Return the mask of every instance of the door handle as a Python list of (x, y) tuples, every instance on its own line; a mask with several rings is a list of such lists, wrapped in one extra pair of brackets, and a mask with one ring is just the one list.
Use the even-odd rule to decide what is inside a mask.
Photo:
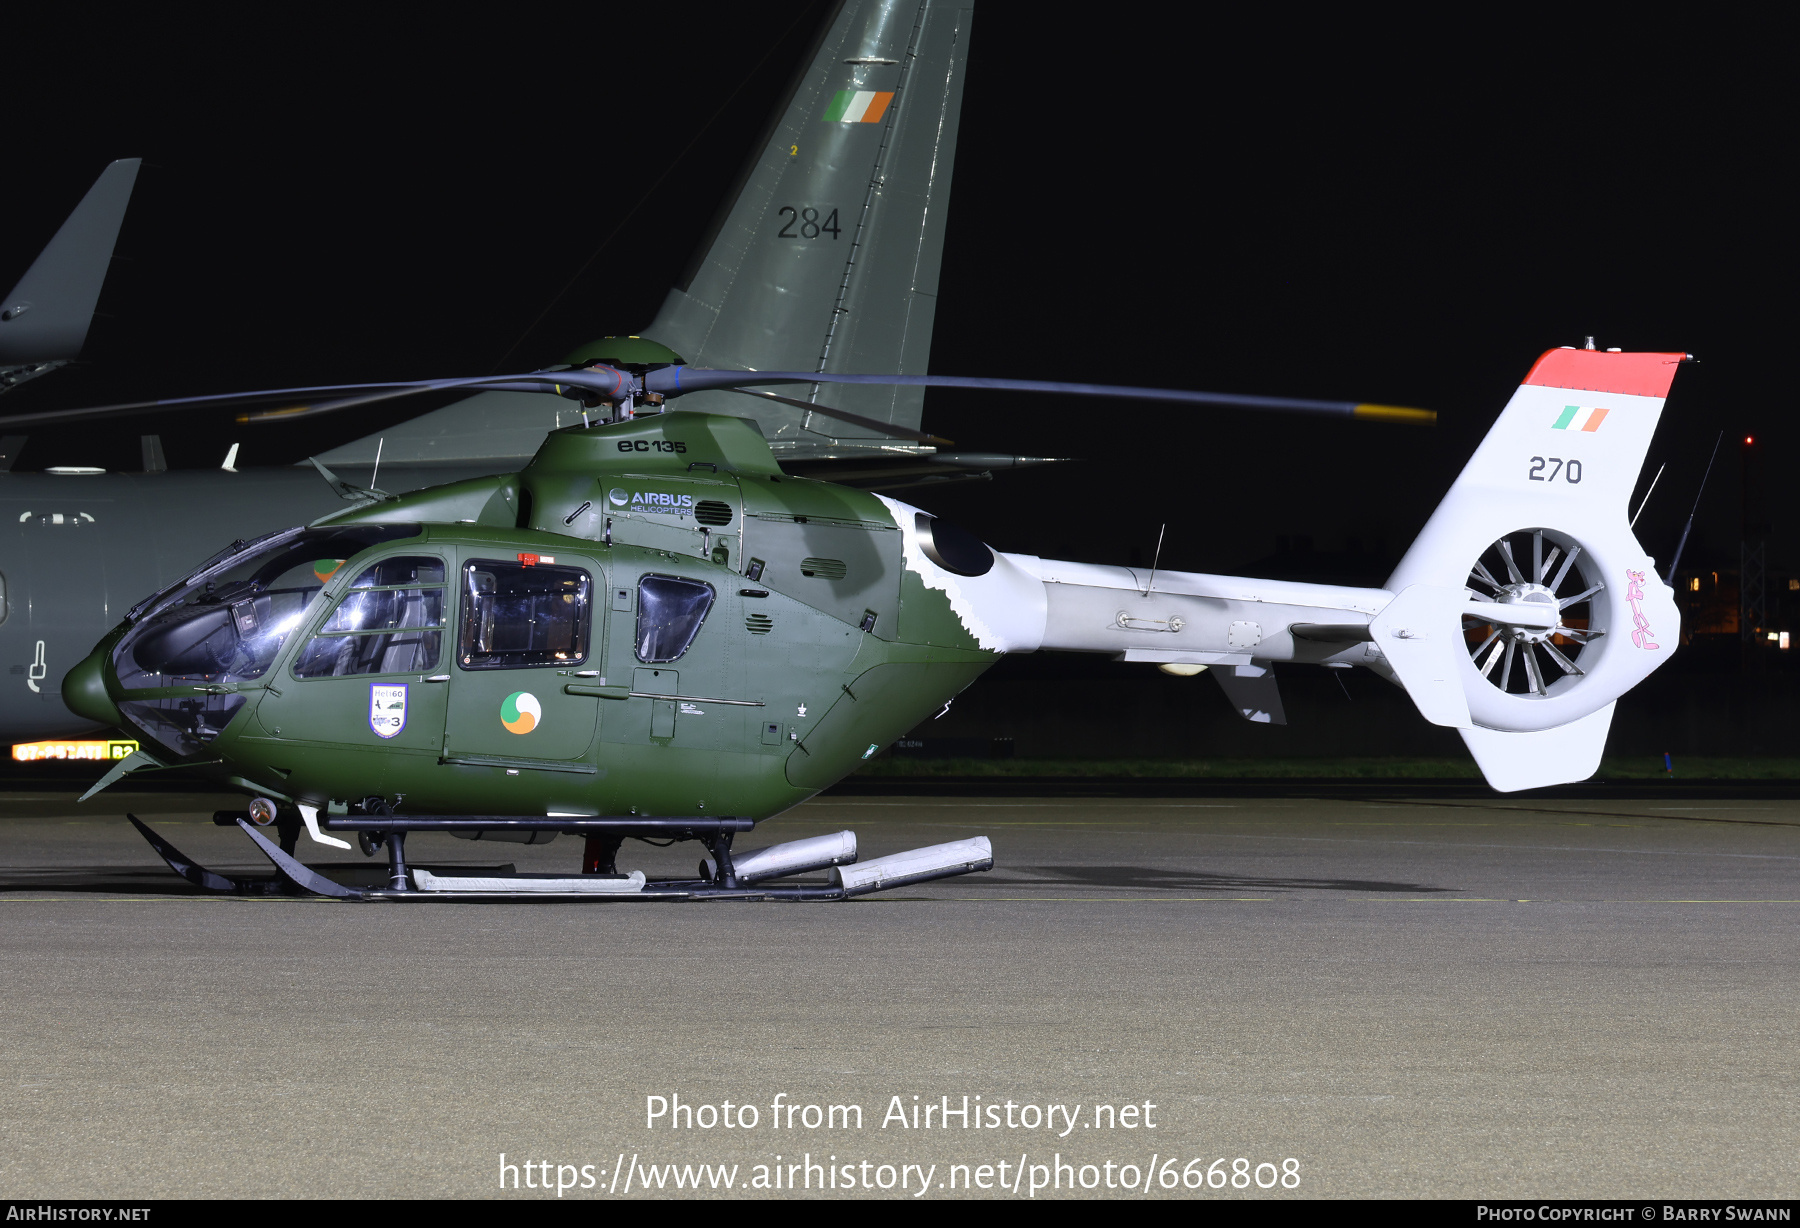
[(624, 700), (632, 696), (628, 686), (601, 686), (570, 683), (563, 686), (564, 694), (580, 696), (589, 696), (614, 700)]
[(449, 681), (450, 675), (446, 674), (421, 677), (420, 681), (424, 683), (437, 683)]

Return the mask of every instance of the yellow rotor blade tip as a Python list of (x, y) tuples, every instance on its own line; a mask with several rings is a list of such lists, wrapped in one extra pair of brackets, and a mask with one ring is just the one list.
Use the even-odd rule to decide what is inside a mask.
[(251, 423), (272, 418), (304, 413), (311, 409), (311, 405), (299, 405), (279, 409), (241, 413), (235, 416), (238, 423)]
[(1353, 411), (1355, 417), (1364, 419), (1421, 424), (1435, 424), (1437, 415), (1435, 411), (1406, 407), (1402, 407), (1368, 403), (1358, 403)]

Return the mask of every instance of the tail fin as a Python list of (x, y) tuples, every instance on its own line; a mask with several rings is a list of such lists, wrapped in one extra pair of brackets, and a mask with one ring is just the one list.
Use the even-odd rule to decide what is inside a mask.
[[(641, 334), (671, 349), (690, 365), (779, 370), (926, 373), (972, 13), (972, 0), (847, 0), (831, 15), (812, 53), (680, 284)], [(504, 462), (531, 457), (549, 430), (580, 421), (579, 409), (537, 394), (488, 391), (384, 430), (386, 463)], [(756, 419), (782, 458), (846, 452), (892, 440), (806, 411), (725, 390), (689, 394), (682, 407)], [(923, 389), (870, 387), (834, 388), (825, 403), (875, 420), (917, 429), (922, 415)], [(320, 455), (327, 464), (369, 464), (377, 453), (378, 437), (372, 434)]]
[(1674, 596), (1631, 531), (1627, 508), (1681, 354), (1601, 352), (1568, 348), (1549, 351), (1539, 359), (1387, 583), (1397, 596), (1372, 624), (1372, 633), (1397, 678), (1432, 722), (1459, 728), (1491, 785), (1503, 792), (1583, 779), (1597, 769), (1615, 701), (1668, 658), (1679, 644), (1679, 616)]
[[(788, 103), (753, 157), (681, 286), (674, 288), (644, 334), (678, 352), (691, 365), (739, 368), (924, 374), (928, 361), (972, 13), (972, 0), (916, 0), (899, 4), (851, 0), (837, 11), (793, 86)], [(860, 436), (873, 445), (886, 438), (800, 410), (753, 402), (727, 391), (689, 395), (683, 407), (758, 418), (781, 455)], [(922, 388), (834, 387), (826, 403), (866, 417), (917, 429), (922, 413)]]
[(6, 299), (0, 301), (0, 364), (59, 362), (75, 358), (83, 346), (142, 159), (131, 158), (114, 161), (105, 170)]

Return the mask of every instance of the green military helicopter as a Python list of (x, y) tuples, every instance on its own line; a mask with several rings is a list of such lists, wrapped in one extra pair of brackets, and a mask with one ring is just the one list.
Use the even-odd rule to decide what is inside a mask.
[[(181, 405), (243, 403), (248, 421), (330, 412), (427, 392), (466, 398), (325, 455), (329, 492), (300, 470), (206, 476), (206, 498), (176, 497), (166, 475), (9, 475), (17, 614), (0, 628), (27, 660), (0, 724), (21, 732), (96, 723), (131, 730), (146, 748), (102, 779), (179, 765), (247, 795), (247, 809), (229, 813), (274, 860), (283, 889), (359, 895), (296, 860), (299, 837), (389, 856), (383, 895), (409, 899), (544, 892), (582, 898), (838, 897), (987, 867), (992, 851), (978, 840), (860, 863), (850, 834), (734, 854), (733, 838), (834, 782), (966, 687), (1004, 653), (1056, 648), (1213, 676), (1247, 721), (1284, 724), (1275, 663), (1366, 668), (1405, 688), (1428, 720), (1458, 729), (1490, 783), (1503, 791), (1584, 778), (1597, 766), (1616, 699), (1674, 651), (1679, 614), (1630, 528), (1625, 506), (1681, 355), (1555, 349), (1540, 359), (1385, 587), (1355, 588), (1063, 562), (998, 552), (953, 526), (873, 490), (972, 476), (1045, 459), (948, 452), (920, 428), (924, 387), (973, 387), (1420, 422), (1431, 415), (1379, 406), (1058, 383), (925, 376), (970, 20), (965, 0), (837, 6), (696, 260), (639, 338), (607, 338), (558, 367), (508, 376), (202, 397), (14, 416), (9, 422), (77, 422)], [(569, 832), (586, 840), (579, 875), (449, 880), (405, 865), (405, 834), (420, 829), (533, 842)], [(663, 884), (616, 872), (621, 840), (698, 839), (710, 852), (695, 879)], [(77, 488), (124, 532), (104, 566), (56, 533), (97, 519), (69, 500)], [(60, 680), (69, 724), (51, 710), (61, 665), (94, 641), (119, 603), (94, 577), (150, 596)], [(209, 890), (262, 891), (265, 883), (212, 874), (142, 828), (175, 869)], [(170, 583), (212, 536), (246, 538)], [(384, 443), (400, 497), (373, 489)], [(323, 518), (298, 492), (355, 503)], [(809, 871), (829, 871), (825, 886), (790, 884)]]
[[(1358, 588), (1090, 565), (999, 553), (963, 530), (883, 495), (783, 473), (753, 420), (672, 408), (692, 391), (790, 384), (958, 385), (1209, 403), (1214, 394), (1027, 381), (691, 368), (656, 343), (622, 338), (584, 367), (488, 379), (309, 390), (321, 410), (453, 387), (503, 387), (568, 395), (601, 419), (551, 432), (524, 470), (392, 496), (369, 490), (359, 507), (231, 547), (177, 584), (141, 602), (63, 682), (71, 711), (136, 733), (150, 749), (119, 764), (93, 791), (136, 769), (182, 765), (253, 797), (236, 821), (273, 860), (285, 884), (329, 895), (416, 898), (547, 892), (582, 898), (835, 898), (992, 867), (984, 837), (857, 864), (852, 833), (732, 854), (733, 837), (835, 782), (959, 693), (1006, 653), (1061, 648), (1214, 675), (1247, 720), (1282, 722), (1274, 662), (1368, 668), (1406, 689), (1427, 720), (1458, 729), (1491, 784), (1505, 791), (1585, 778), (1598, 766), (1616, 700), (1672, 654), (1680, 625), (1673, 595), (1632, 533), (1625, 508), (1682, 354), (1553, 349), (1540, 358), (1384, 588)], [(578, 877), (444, 877), (406, 867), (404, 838), (418, 830), (525, 841), (563, 832), (586, 837)], [(305, 868), (292, 855), (302, 826), (320, 843), (389, 850), (387, 886), (360, 893)], [(626, 837), (701, 840), (710, 852), (696, 879), (654, 883), (617, 872), (617, 851)], [(139, 823), (173, 868), (204, 888), (255, 890), (196, 866)], [(1425, 412), (1269, 398), (1262, 407), (1392, 418)], [(769, 885), (828, 868), (827, 885)], [(281, 849), (254, 828), (285, 827)]]
[[(983, 837), (858, 864), (850, 832), (732, 855), (732, 838), (836, 782), (960, 692), (1008, 651), (1037, 646), (1045, 621), (1042, 583), (965, 531), (879, 494), (784, 473), (755, 420), (673, 408), (685, 393), (788, 383), (958, 385), (1241, 405), (1380, 418), (1429, 418), (1424, 412), (1350, 404), (1024, 381), (695, 369), (654, 341), (618, 337), (582, 367), (489, 379), (308, 390), (317, 412), (450, 387), (547, 392), (580, 400), (586, 424), (553, 431), (523, 471), (449, 483), (398, 497), (371, 489), (349, 510), (232, 546), (171, 587), (141, 602), (64, 681), (63, 700), (82, 717), (135, 732), (147, 749), (116, 766), (94, 791), (135, 770), (181, 765), (253, 796), (247, 810), (222, 816), (251, 833), (289, 887), (335, 896), (435, 897), (548, 892), (582, 898), (837, 898), (991, 867), (992, 851)], [(565, 833), (585, 837), (582, 875), (452, 879), (407, 868), (403, 843), (412, 830), (534, 842)], [(306, 868), (293, 856), (302, 829), (323, 844), (388, 850), (387, 886), (359, 893)], [(700, 840), (710, 853), (694, 880), (652, 883), (616, 868), (626, 838)], [(137, 826), (178, 872), (210, 890), (262, 890), (198, 867), (140, 822)], [(829, 884), (772, 886), (767, 881), (827, 868)], [(296, 389), (244, 398), (293, 398)], [(279, 846), (255, 829), (275, 826)]]

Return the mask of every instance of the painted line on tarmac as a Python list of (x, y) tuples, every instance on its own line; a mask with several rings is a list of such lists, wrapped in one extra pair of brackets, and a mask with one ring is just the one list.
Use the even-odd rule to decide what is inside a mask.
[[(1047, 799), (1007, 803), (976, 802), (972, 801), (921, 799), (891, 802), (881, 801), (842, 801), (834, 799), (816, 800), (802, 802), (802, 806), (875, 807), (899, 808), (950, 807), (962, 809), (997, 808), (1044, 808), (1052, 806), (1094, 805), (1093, 801), (1086, 799)], [(1242, 809), (1244, 805), (1236, 803), (1191, 803), (1143, 802), (1132, 805), (1132, 809)], [(1103, 799), (1109, 802), (1131, 803), (1132, 799)]]
[(1596, 899), (1575, 897), (1559, 898), (1509, 899), (1491, 899), (1427, 897), (1399, 899), (1385, 899), (1360, 896), (1324, 897), (1325, 898), (1372, 903), (1451, 903), (1466, 902), (1536, 904), (1577, 904), (1581, 905), (1604, 904), (1800, 904), (1800, 899)]
[[(1610, 847), (1568, 846), (1521, 846), (1485, 843), (1462, 843), (1434, 841), (1388, 840), (1361, 839), (1350, 837), (1314, 837), (1222, 832), (1203, 833), (1207, 838), (1291, 842), (1314, 842), (1429, 847), (1460, 850), (1487, 849), (1515, 851), (1592, 852), (1598, 853), (1684, 857), (1715, 857), (1739, 859), (1800, 860), (1800, 855), (1751, 854), (1681, 850), (1650, 850)], [(1123, 832), (1119, 834), (1167, 835), (1167, 833)], [(920, 826), (951, 826), (947, 824), (920, 824)]]
[[(1167, 837), (1172, 833), (1168, 831), (1149, 831), (1119, 828), (1106, 820), (1070, 820), (1066, 821), (1048, 820), (987, 820), (983, 825), (1003, 830), (1034, 828), (1069, 829), (1087, 829), (1108, 835), (1138, 835), (1156, 837)], [(909, 825), (924, 828), (965, 828), (977, 825), (977, 820), (972, 819), (959, 822), (940, 820), (920, 820)]]
[(865, 896), (845, 902), (876, 904), (911, 903), (985, 903), (1006, 902), (1139, 903), (1158, 904), (1182, 902), (1232, 903), (1241, 902), (1276, 902), (1276, 897), (1163, 897), (1149, 896), (1127, 897), (1000, 897), (978, 896), (946, 897), (887, 897)]
[[(1441, 806), (1462, 811), (1489, 811), (1497, 816), (1508, 813), (1527, 813), (1571, 817), (1640, 819), (1652, 821), (1693, 821), (1753, 825), (1800, 827), (1800, 822), (1731, 819), (1714, 817), (1560, 810), (1538, 807), (1471, 805), (1455, 803), (1397, 801), (1384, 803), (1351, 798), (1351, 804), (1373, 808)], [(906, 808), (918, 809), (927, 807), (967, 809), (1002, 808), (1032, 809), (1044, 803), (970, 803), (924, 800), (901, 802), (808, 801), (804, 806), (840, 806)], [(1378, 820), (1329, 819), (1320, 821), (1340, 826), (1435, 826), (1463, 828), (1504, 824), (1504, 820), (1496, 817), (1485, 822), (1445, 821), (1390, 822)], [(1117, 834), (1167, 834), (1121, 831), (1104, 819), (1066, 820), (1008, 821), (1008, 826), (1057, 826), (1105, 828)], [(1212, 809), (1252, 809), (1245, 805), (1160, 803), (1130, 804), (1130, 810), (1166, 809), (1187, 810)], [(927, 822), (921, 826), (946, 826), (950, 824)], [(1637, 824), (1607, 824), (1631, 829)], [(1572, 823), (1568, 826), (1587, 827), (1596, 824)], [(1256, 811), (1277, 808), (1258, 804)]]
[(995, 897), (971, 896), (951, 897), (861, 897), (854, 903), (904, 903), (927, 902), (962, 903), (1018, 902), (1129, 903), (1221, 902), (1274, 902), (1312, 900), (1384, 904), (1494, 903), (1509, 904), (1582, 905), (1605, 904), (1637, 905), (1648, 904), (1800, 904), (1800, 899), (1588, 899), (1575, 897), (1547, 899), (1522, 899), (1475, 897), (1425, 897), (1383, 898), (1360, 894), (1332, 895), (1320, 892), (1269, 897)]
[(1466, 844), (1443, 842), (1384, 840), (1359, 840), (1344, 838), (1236, 835), (1232, 833), (1209, 833), (1222, 838), (1256, 839), (1309, 842), (1326, 842), (1431, 847), (1458, 849), (1489, 849), (1513, 851), (1593, 852), (1597, 853), (1683, 857), (1714, 857), (1742, 859), (1799, 860), (1800, 856), (1732, 853), (1680, 850), (1651, 850), (1578, 846), (1518, 846), (1498, 844)]
[(84, 900), (98, 904), (331, 904), (331, 900), (321, 895), (306, 897), (302, 895), (104, 895), (98, 891), (68, 891), (68, 895), (0, 895), (0, 904), (75, 904)]
[(1587, 899), (1575, 897), (1547, 899), (1522, 899), (1475, 897), (1431, 897), (1377, 898), (1362, 894), (1333, 895), (1315, 893), (1286, 895), (1282, 897), (1152, 897), (1000, 897), (978, 896), (941, 897), (862, 897), (850, 902), (875, 904), (886, 903), (986, 903), (1009, 902), (1042, 903), (1144, 903), (1155, 904), (1185, 902), (1275, 902), (1309, 900), (1379, 904), (1425, 904), (1476, 903), (1568, 905), (1618, 904), (1623, 905), (1672, 904), (1800, 904), (1800, 899)]
[(1392, 799), (1384, 804), (1396, 806), (1426, 806), (1465, 810), (1537, 813), (1565, 816), (1580, 816), (1610, 818), (1634, 818), (1684, 822), (1710, 822), (1749, 825), (1800, 827), (1800, 821), (1734, 819), (1702, 815), (1650, 814), (1635, 812), (1615, 812), (1561, 809), (1545, 806), (1531, 806), (1494, 803), (1464, 803), (1452, 801), (1439, 801)]
[[(1230, 832), (1207, 831), (1193, 834), (1200, 838), (1287, 842), (1320, 842), (1383, 846), (1391, 845), (1442, 848), (1458, 850), (1483, 849), (1524, 851), (1586, 852), (1683, 857), (1715, 857), (1743, 859), (1800, 860), (1800, 855), (1750, 854), (1680, 850), (1651, 850), (1578, 846), (1520, 846), (1485, 843), (1463, 843), (1436, 841), (1384, 840), (1328, 836), (1312, 837)], [(1097, 821), (1093, 826), (1111, 836), (1127, 835), (1165, 838), (1171, 833), (1115, 828)], [(920, 827), (964, 828), (970, 824), (935, 821), (924, 821), (913, 825)], [(1008, 829), (1052, 825), (1024, 822), (1008, 822)], [(1072, 823), (1054, 825), (1067, 827), (1078, 826)]]
[[(1183, 902), (1228, 903), (1245, 902), (1276, 902), (1276, 897), (1163, 897), (1159, 896), (1119, 897), (891, 897), (860, 897), (841, 902), (854, 904), (1044, 902), (1073, 903), (1138, 903), (1157, 904)], [(68, 896), (38, 897), (0, 897), (4, 902), (33, 903), (195, 903), (218, 904), (327, 904), (336, 902), (325, 898), (208, 896), (174, 897), (128, 897), (73, 893)]]

